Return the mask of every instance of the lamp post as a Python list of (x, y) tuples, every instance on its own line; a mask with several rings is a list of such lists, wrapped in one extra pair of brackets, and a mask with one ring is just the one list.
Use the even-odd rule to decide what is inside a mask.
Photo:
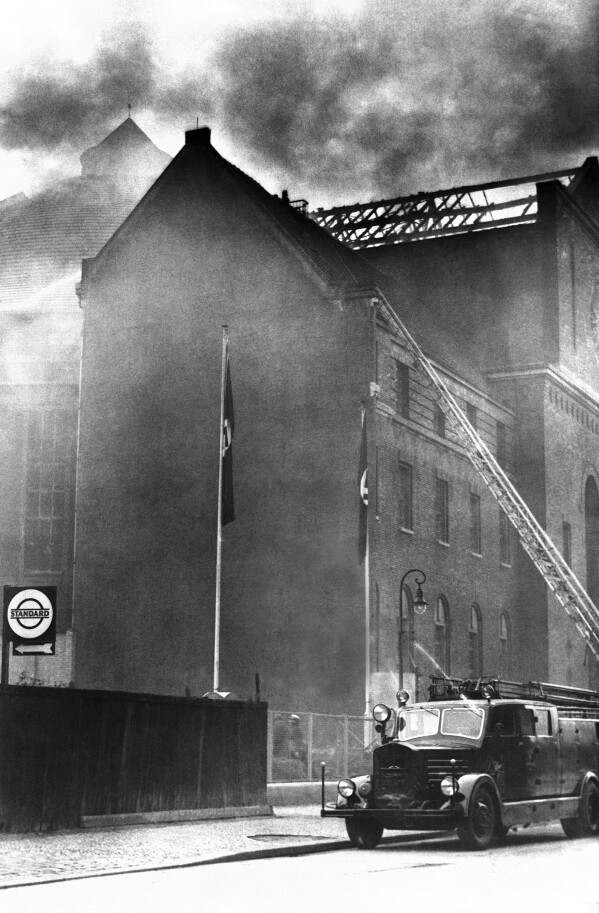
[(405, 580), (409, 575), (414, 574), (419, 575), (415, 581), (417, 587), (415, 597), (412, 604), (412, 608), (417, 615), (425, 614), (428, 604), (423, 596), (422, 585), (426, 580), (426, 576), (424, 572), (418, 569), (410, 569), (403, 575), (400, 585), (399, 613), (398, 628), (398, 651), (399, 665), (398, 672), (399, 684), (399, 689), (403, 689), (403, 680), (404, 676), (403, 661), (403, 589)]

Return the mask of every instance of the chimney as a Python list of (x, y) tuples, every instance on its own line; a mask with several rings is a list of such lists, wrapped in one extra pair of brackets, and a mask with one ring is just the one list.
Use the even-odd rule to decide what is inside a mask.
[(185, 145), (201, 147), (206, 147), (210, 146), (211, 129), (207, 126), (204, 126), (196, 129), (185, 131)]

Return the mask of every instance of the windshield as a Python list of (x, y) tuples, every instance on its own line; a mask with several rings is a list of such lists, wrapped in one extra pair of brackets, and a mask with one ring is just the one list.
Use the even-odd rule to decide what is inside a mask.
[(398, 737), (400, 741), (407, 741), (412, 739), (435, 735), (439, 732), (446, 736), (458, 736), (477, 740), (481, 734), (484, 720), (484, 712), (482, 708), (464, 706), (439, 709), (426, 708), (405, 710), (400, 712), (398, 719)]
[(398, 729), (398, 737), (400, 741), (406, 741), (415, 738), (432, 735), (438, 732), (439, 725), (440, 711), (436, 709), (416, 709), (414, 710), (404, 710), (399, 714)]
[(443, 711), (441, 727), (441, 734), (446, 735), (461, 736), (472, 739), (476, 739), (481, 735), (484, 718), (484, 711), (480, 708), (466, 707), (448, 708)]

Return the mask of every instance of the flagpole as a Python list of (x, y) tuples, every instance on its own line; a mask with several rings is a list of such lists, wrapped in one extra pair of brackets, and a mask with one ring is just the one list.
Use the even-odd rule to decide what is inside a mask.
[(369, 718), (370, 710), (370, 615), (369, 582), (369, 532), (367, 528), (366, 550), (365, 559), (365, 659), (365, 715)]
[(218, 489), (216, 575), (215, 620), (214, 647), (214, 662), (213, 691), (219, 691), (220, 642), (220, 618), (221, 584), (222, 542), (222, 497), (223, 475), (223, 436), (225, 389), (227, 337), (227, 325), (222, 326), (222, 359), (221, 382), (220, 413), (219, 440), (219, 466)]
[[(369, 542), (369, 526), (368, 517), (369, 507), (367, 507), (366, 516), (366, 541), (364, 565), (365, 572), (364, 585), (365, 613), (365, 706), (364, 715), (369, 720), (365, 724), (365, 739), (366, 737), (366, 730), (369, 726), (370, 712), (370, 605)], [(362, 422), (365, 422), (366, 407), (364, 403), (362, 406)]]

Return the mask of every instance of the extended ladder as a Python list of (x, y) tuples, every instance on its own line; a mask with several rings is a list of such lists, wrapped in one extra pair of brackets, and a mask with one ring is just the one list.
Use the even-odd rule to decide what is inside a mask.
[(395, 312), (380, 293), (373, 302), (392, 329), (401, 336), (417, 370), (437, 394), (439, 405), (457, 436), (466, 453), (518, 533), (522, 546), (567, 614), (571, 616), (578, 630), (595, 657), (599, 659), (599, 611), (574, 573), (518, 493), (497, 461), (458, 405), (445, 383)]

